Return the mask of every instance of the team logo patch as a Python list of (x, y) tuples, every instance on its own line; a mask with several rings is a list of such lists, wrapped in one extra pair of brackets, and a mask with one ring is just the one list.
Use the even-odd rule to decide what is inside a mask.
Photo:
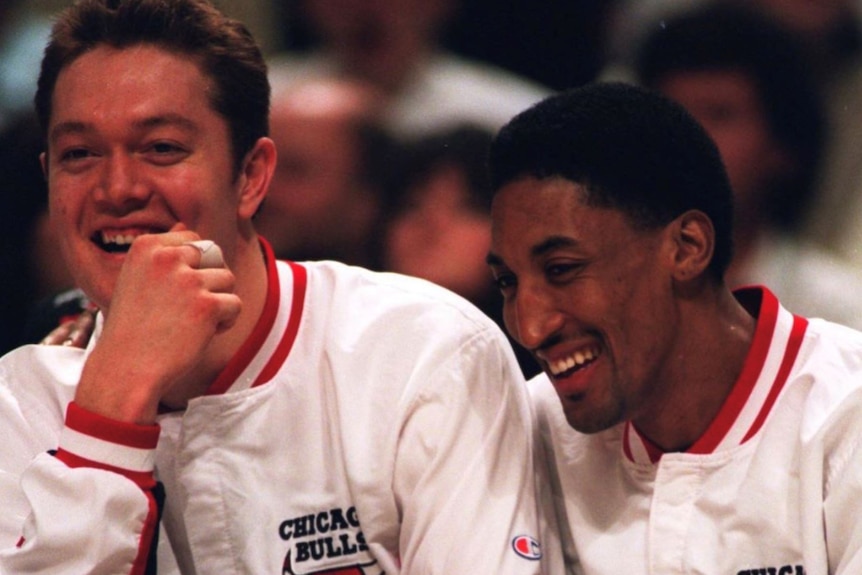
[(282, 570), (283, 575), (378, 575), (382, 573), (375, 559), (371, 556), (363, 534), (355, 507), (335, 507), (320, 511), (293, 516), (281, 522), (279, 529), (279, 537), (286, 542), (288, 548), (285, 555)]
[(512, 542), (512, 546), (515, 553), (524, 558), (530, 560), (539, 560), (542, 556), (540, 543), (534, 538), (528, 535), (519, 535), (514, 538)]

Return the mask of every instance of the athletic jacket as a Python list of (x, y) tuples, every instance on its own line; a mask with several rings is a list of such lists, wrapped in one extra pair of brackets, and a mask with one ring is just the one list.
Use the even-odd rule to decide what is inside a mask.
[(862, 333), (822, 320), (807, 320), (787, 312), (770, 291), (760, 288), (735, 294), (758, 319), (753, 343), (740, 376), (726, 402), (701, 438), (686, 453), (662, 453), (628, 423), (594, 435), (583, 435), (569, 428), (549, 380), (542, 375), (530, 381), (541, 433), (550, 450), (558, 510), (572, 572), (587, 574), (640, 574), (813, 575), (862, 573)]
[(159, 571), (207, 574), (531, 574), (540, 572), (539, 518), (532, 465), (531, 415), (525, 387), (510, 347), (496, 325), (463, 300), (428, 283), (391, 274), (377, 274), (331, 262), (297, 264), (273, 261), (268, 253), (269, 287), (265, 309), (257, 327), (205, 396), (192, 400), (185, 411), (162, 414), (154, 427), (130, 425), (102, 418), (69, 403), (88, 351), (38, 345), (21, 348), (0, 359), (0, 527), (0, 573), (144, 573), (149, 555), (159, 537)]

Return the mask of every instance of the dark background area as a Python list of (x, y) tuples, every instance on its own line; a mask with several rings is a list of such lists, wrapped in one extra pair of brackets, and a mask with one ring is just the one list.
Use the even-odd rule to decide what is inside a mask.
[[(579, 85), (594, 79), (605, 63), (604, 37), (619, 0), (505, 0), (462, 0), (454, 19), (448, 25), (442, 40), (443, 46), (466, 57), (492, 63), (557, 90)], [(279, 5), (276, 15), (281, 24), (283, 50), (304, 51), (315, 45), (317, 40), (297, 15), (296, 0), (287, 0)]]

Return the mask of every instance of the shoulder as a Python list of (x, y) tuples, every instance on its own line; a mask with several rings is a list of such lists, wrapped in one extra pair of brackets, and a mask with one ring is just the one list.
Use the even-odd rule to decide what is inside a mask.
[(332, 349), (350, 350), (354, 355), (360, 351), (374, 357), (389, 355), (391, 365), (395, 355), (408, 361), (418, 361), (418, 357), (439, 361), (444, 357), (460, 357), (462, 362), (469, 362), (478, 356), (484, 357), (492, 366), (513, 358), (513, 351), (500, 327), (479, 309), (465, 299), (430, 282), (398, 274), (372, 271), (335, 262), (303, 262), (307, 275), (307, 290), (300, 337), (311, 337), (322, 341)]
[(816, 380), (833, 380), (847, 381), (851, 387), (862, 387), (862, 331), (837, 323), (821, 319), (809, 319), (804, 340), (800, 349), (798, 365)]
[(308, 301), (313, 304), (325, 304), (334, 312), (347, 313), (355, 320), (378, 321), (395, 316), (412, 323), (435, 317), (438, 323), (447, 321), (473, 325), (477, 329), (483, 329), (496, 324), (475, 306), (465, 299), (450, 291), (428, 281), (395, 273), (373, 271), (332, 261), (302, 262), (308, 274)]
[(812, 319), (809, 323), (793, 372), (793, 379), (805, 388), (805, 403), (803, 409), (803, 436), (812, 436), (831, 420), (837, 417), (841, 417), (840, 413), (850, 411), (851, 417), (862, 420), (859, 416), (862, 405), (862, 332), (842, 325), (819, 319)]

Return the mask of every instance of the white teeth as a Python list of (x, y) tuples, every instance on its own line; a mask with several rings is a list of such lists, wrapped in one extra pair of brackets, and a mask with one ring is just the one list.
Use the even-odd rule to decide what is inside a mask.
[(110, 236), (104, 232), (101, 233), (102, 242), (106, 244), (129, 245), (132, 243), (137, 236), (130, 234), (124, 235), (120, 234), (112, 236)]
[(549, 362), (549, 367), (552, 374), (557, 375), (572, 369), (578, 366), (582, 366), (596, 358), (599, 353), (597, 348), (580, 350), (568, 357), (557, 360), (553, 362)]

